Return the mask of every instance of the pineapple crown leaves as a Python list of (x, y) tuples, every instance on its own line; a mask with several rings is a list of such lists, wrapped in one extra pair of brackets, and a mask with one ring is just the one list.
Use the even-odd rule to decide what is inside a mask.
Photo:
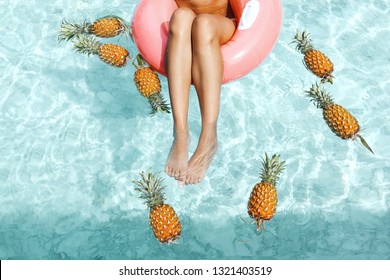
[(102, 45), (97, 39), (93, 38), (92, 37), (85, 34), (78, 34), (76, 40), (74, 40), (74, 48), (76, 52), (89, 55), (94, 54), (98, 54), (98, 50), (101, 45)]
[(329, 104), (333, 104), (334, 102), (330, 92), (327, 92), (325, 88), (321, 87), (317, 82), (316, 84), (312, 84), (312, 85), (309, 91), (306, 91), (308, 97), (312, 99), (309, 101), (313, 102), (316, 107), (322, 109), (326, 108)]
[(79, 24), (75, 22), (70, 22), (63, 18), (59, 31), (58, 41), (60, 42), (64, 41), (68, 41), (72, 39), (79, 34), (88, 33), (90, 28), (91, 24), (85, 21), (84, 22), (83, 24)]
[(303, 54), (311, 50), (313, 50), (313, 46), (312, 41), (309, 36), (310, 34), (305, 31), (301, 32), (298, 30), (297, 30), (292, 42), (290, 43), (296, 43), (296, 50), (300, 51)]
[(145, 204), (147, 205), (150, 210), (157, 206), (163, 204), (165, 199), (164, 190), (165, 186), (162, 185), (163, 180), (158, 173), (155, 174), (154, 175), (150, 169), (147, 174), (143, 171), (140, 173), (141, 179), (137, 181), (132, 181), (136, 185), (135, 189), (141, 193), (139, 197), (144, 200)]
[(148, 100), (151, 108), (150, 115), (153, 116), (158, 112), (161, 112), (170, 113), (170, 107), (169, 105), (161, 94), (162, 93), (156, 93), (149, 96)]
[(279, 177), (281, 173), (285, 168), (285, 161), (281, 161), (280, 156), (275, 154), (270, 159), (266, 152), (265, 154), (265, 158), (262, 158), (262, 168), (260, 173), (260, 177), (262, 181), (262, 182), (266, 182), (272, 184), (274, 187), (279, 179)]

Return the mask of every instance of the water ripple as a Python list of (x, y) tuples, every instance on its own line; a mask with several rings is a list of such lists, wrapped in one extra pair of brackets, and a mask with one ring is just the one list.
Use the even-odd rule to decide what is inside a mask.
[[(388, 217), (390, 206), (390, 149), (390, 100), (387, 94), (390, 90), (388, 46), (390, 39), (390, 3), (384, 0), (374, 1), (283, 1), (283, 27), (277, 44), (264, 63), (242, 79), (223, 86), (219, 124), (219, 149), (204, 181), (198, 185), (179, 188), (175, 180), (163, 174), (168, 204), (174, 206), (182, 220), (184, 236), (175, 244), (161, 245), (155, 240), (148, 223), (148, 211), (131, 184), (142, 170), (162, 171), (172, 142), (172, 118), (167, 113), (149, 117), (149, 104), (138, 93), (132, 80), (134, 69), (131, 65), (122, 69), (108, 67), (95, 56), (89, 57), (75, 54), (69, 44), (57, 42), (57, 30), (62, 19), (77, 20), (92, 20), (112, 13), (129, 20), (138, 1), (41, 1), (5, 0), (6, 9), (0, 10), (0, 85), (0, 218), (0, 258), (109, 259), (152, 259), (230, 258), (255, 259), (296, 258), (377, 259), (389, 258)], [(302, 57), (290, 43), (297, 28), (309, 30), (315, 47), (326, 53), (335, 64), (335, 84), (326, 86), (335, 100), (353, 113), (363, 129), (362, 134), (376, 153), (372, 155), (357, 141), (345, 141), (336, 137), (325, 124), (320, 111), (305, 97), (305, 92), (317, 78), (302, 66)], [(255, 228), (242, 222), (241, 216), (247, 217), (246, 204), (252, 187), (259, 181), (260, 159), (264, 152), (281, 154), (287, 165), (277, 185), (279, 203), (275, 217), (267, 222), (265, 232), (257, 233)], [(201, 127), (197, 96), (191, 88), (189, 121), (191, 138), (190, 154), (194, 153)], [(122, 37), (112, 42), (123, 44), (135, 55), (135, 46)], [(167, 80), (161, 77), (163, 95), (168, 99)]]

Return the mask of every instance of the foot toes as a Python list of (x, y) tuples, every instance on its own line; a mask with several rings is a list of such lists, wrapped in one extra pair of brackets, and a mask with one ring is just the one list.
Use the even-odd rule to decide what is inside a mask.
[(197, 176), (188, 176), (188, 174), (185, 180), (185, 184), (189, 185), (190, 184), (197, 184), (201, 182), (203, 178), (201, 175), (201, 177)]
[(200, 178), (195, 178), (194, 180), (194, 184), (197, 184), (201, 181)]
[(173, 176), (173, 170), (172, 169), (168, 167), (167, 170), (167, 175), (171, 177)]
[(194, 180), (193, 177), (188, 177), (190, 178), (186, 179), (186, 184), (194, 184)]
[(184, 176), (180, 174), (176, 176), (175, 175), (175, 179), (178, 181), (184, 182), (185, 180), (185, 176)]

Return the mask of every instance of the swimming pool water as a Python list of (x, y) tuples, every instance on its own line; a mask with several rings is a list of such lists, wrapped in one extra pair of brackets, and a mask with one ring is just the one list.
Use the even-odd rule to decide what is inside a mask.
[[(139, 178), (138, 173), (151, 167), (156, 172), (163, 170), (172, 139), (172, 121), (170, 115), (162, 113), (150, 118), (148, 103), (137, 92), (132, 80), (134, 68), (115, 69), (104, 64), (99, 59), (75, 54), (69, 44), (57, 42), (58, 28), (63, 18), (79, 21), (114, 14), (130, 20), (137, 0), (95, 1), (45, 1), (4, 0), (0, 10), (0, 259), (389, 259), (390, 255), (390, 107), (390, 61), (388, 43), (390, 39), (390, 2), (386, 0), (354, 1), (283, 1), (283, 25), (279, 39), (272, 52), (263, 64), (246, 77), (223, 86), (219, 124), (219, 149), (203, 183), (179, 189), (174, 180), (163, 173), (168, 203), (174, 207), (181, 218), (183, 229), (182, 237), (174, 244), (162, 245), (154, 238), (148, 223), (148, 214), (131, 181)], [(321, 111), (310, 103), (304, 92), (318, 79), (304, 68), (301, 61), (302, 57), (290, 43), (297, 28), (311, 32), (314, 45), (326, 53), (335, 65), (335, 84), (326, 86), (336, 101), (352, 112), (365, 130), (361, 133), (376, 153), (371, 155), (358, 141), (344, 141), (333, 135), (323, 120)], [(254, 225), (245, 224), (240, 217), (247, 218), (246, 203), (253, 185), (259, 181), (260, 158), (265, 153), (280, 153), (288, 166), (277, 184), (279, 199), (276, 216), (266, 224), (266, 230), (258, 234)], [(191, 154), (195, 150), (200, 124), (196, 93), (192, 88), (190, 102)], [(134, 56), (136, 49), (125, 37), (113, 41), (125, 45)], [(164, 97), (168, 98), (166, 78), (161, 77)]]

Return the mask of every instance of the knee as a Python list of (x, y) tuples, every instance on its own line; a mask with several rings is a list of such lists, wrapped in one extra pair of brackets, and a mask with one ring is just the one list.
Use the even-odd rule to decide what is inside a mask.
[(214, 22), (215, 23), (211, 15), (206, 14), (202, 14), (197, 16), (196, 17), (193, 21), (192, 28), (192, 37), (195, 44), (210, 44), (214, 42), (214, 41), (218, 41), (216, 29), (214, 26)]
[(191, 9), (185, 8), (177, 8), (173, 13), (171, 18), (170, 23), (169, 31), (170, 35), (178, 35), (182, 34), (191, 30), (192, 23), (196, 15), (195, 14)]

